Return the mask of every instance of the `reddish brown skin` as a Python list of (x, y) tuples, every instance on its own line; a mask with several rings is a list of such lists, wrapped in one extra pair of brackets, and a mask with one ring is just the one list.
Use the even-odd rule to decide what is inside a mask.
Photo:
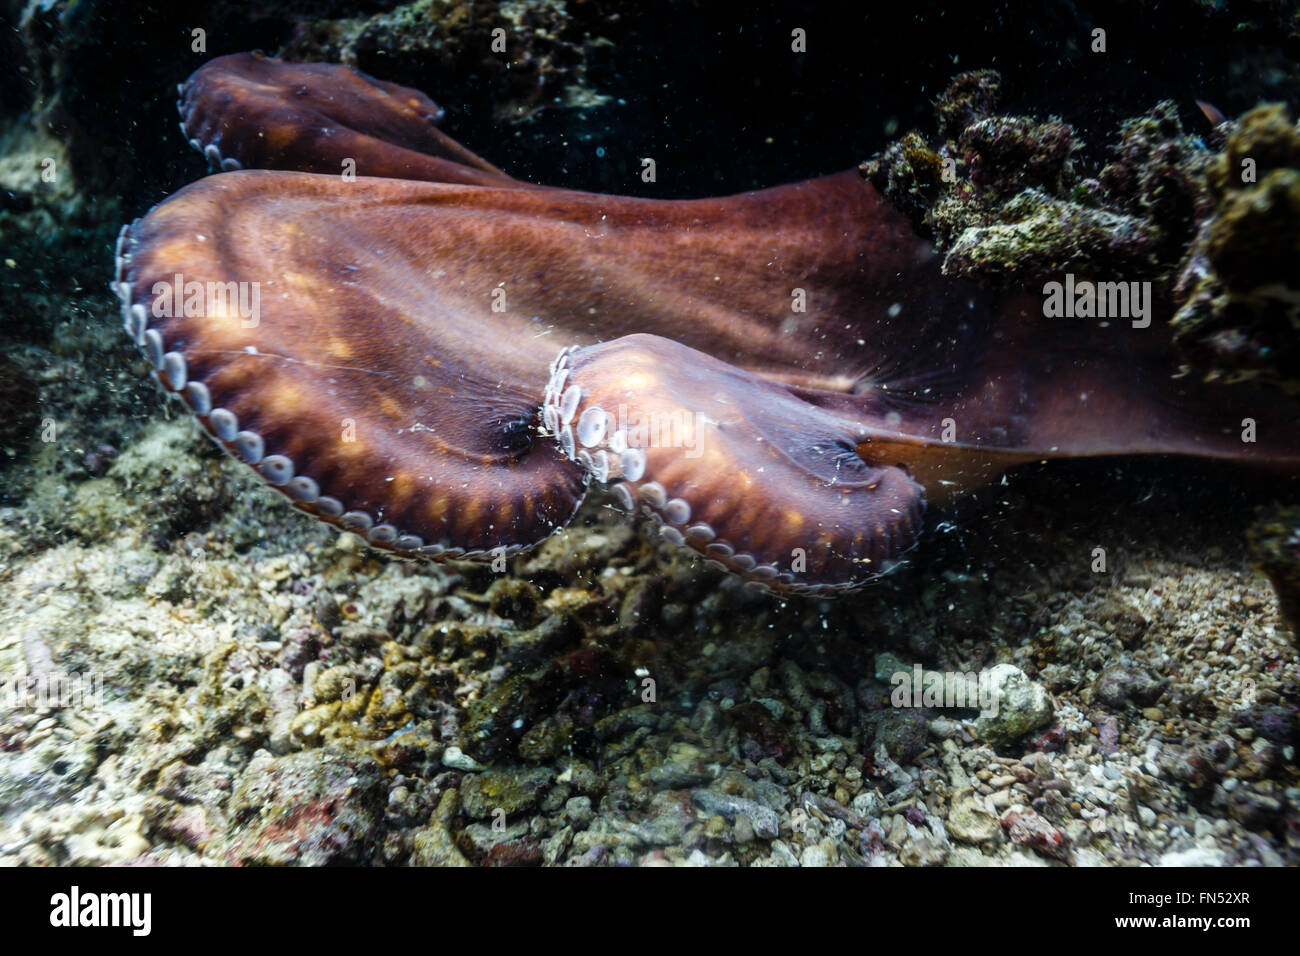
[[(129, 227), (118, 276), (125, 306), (152, 304), (152, 285), (181, 272), (187, 280), (260, 282), (263, 314), (255, 329), (223, 317), (149, 318), (166, 351), (184, 356), (188, 377), (265, 441), (266, 454), (285, 455), (327, 495), (400, 533), (454, 552), (530, 545), (566, 523), (580, 501), (588, 477), (538, 422), (551, 362), (562, 347), (581, 406), (701, 416), (701, 456), (670, 447), (645, 447), (646, 474), (626, 484), (633, 498), (652, 480), (690, 508), (678, 531), (706, 526), (713, 538), (685, 536), (693, 548), (769, 586), (819, 591), (854, 586), (879, 574), (916, 540), (925, 498), (946, 500), (1018, 463), (1050, 457), (1166, 453), (1226, 458), (1295, 470), (1300, 439), (1295, 408), (1272, 392), (1175, 379), (1161, 316), (1148, 329), (1042, 317), (1041, 295), (996, 295), (942, 277), (931, 250), (856, 171), (720, 199), (658, 201), (530, 186), (513, 180), (433, 128), (437, 107), (422, 94), (331, 64), (290, 64), (245, 54), (212, 61), (187, 81), (181, 106), (186, 133), (241, 164), (287, 171), (227, 172), (192, 184)], [(1245, 417), (1257, 421), (1257, 443), (1240, 441)], [(336, 174), (347, 157), (357, 160), (355, 182)], [(355, 422), (355, 441), (340, 440), (344, 421)], [(496, 289), (504, 290), (506, 311), (493, 310)], [(799, 289), (807, 310), (791, 308)]]
[(194, 73), (181, 87), (180, 109), (184, 134), (204, 147), (214, 146), (223, 157), (236, 158), (243, 167), (340, 174), (349, 159), (368, 176), (483, 185), (526, 185), (506, 175), (440, 131), (435, 125), (443, 115), (442, 109), (422, 92), (378, 80), (349, 67), (333, 64), (289, 63), (248, 52), (215, 59)]

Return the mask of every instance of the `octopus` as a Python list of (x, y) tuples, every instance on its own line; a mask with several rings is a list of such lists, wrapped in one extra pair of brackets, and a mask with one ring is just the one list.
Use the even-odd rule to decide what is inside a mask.
[(771, 591), (837, 594), (888, 573), (919, 539), (926, 505), (943, 505), (1022, 464), (1049, 458), (1150, 454), (1214, 457), (1293, 472), (1300, 461), (1297, 409), (1277, 392), (1177, 378), (1163, 308), (1148, 322), (1048, 317), (1042, 290), (994, 292), (943, 276), (933, 249), (857, 170), (731, 196), (678, 201), (596, 194), (517, 181), (438, 130), (443, 111), (424, 94), (341, 66), (239, 54), (209, 61), (178, 88), (182, 133), (215, 169), (120, 231), (113, 284), (126, 330), (167, 392), (179, 398), (217, 442), (301, 510), (397, 555), (459, 560), (515, 554), (566, 527), (591, 486), (605, 486), (621, 509), (648, 514), (665, 540)]

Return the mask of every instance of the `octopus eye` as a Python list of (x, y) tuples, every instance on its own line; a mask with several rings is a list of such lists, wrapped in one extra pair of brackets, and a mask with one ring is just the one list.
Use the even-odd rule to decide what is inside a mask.
[(526, 417), (518, 416), (502, 421), (499, 425), (499, 438), (501, 450), (514, 457), (519, 457), (531, 449), (533, 441), (533, 426), (531, 420)]

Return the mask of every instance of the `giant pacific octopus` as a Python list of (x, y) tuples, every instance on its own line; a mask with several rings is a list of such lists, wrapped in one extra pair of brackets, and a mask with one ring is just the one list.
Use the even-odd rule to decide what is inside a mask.
[(436, 129), (442, 112), (427, 96), (337, 64), (295, 64), (246, 53), (209, 61), (179, 88), (183, 134), (220, 172), (188, 186), (121, 231), (114, 282), (127, 332), (143, 350), (163, 387), (181, 398), (213, 437), (301, 509), (399, 555), (468, 558), (514, 553), (565, 527), (592, 483), (609, 484), (622, 508), (652, 514), (664, 538), (769, 589), (833, 593), (885, 573), (918, 538), (926, 501), (943, 503), (1018, 464), (1043, 458), (1161, 453), (1234, 459), (1293, 470), (1300, 461), (1296, 408), (1272, 392), (1175, 378), (1163, 315), (1143, 329), (1128, 322), (1044, 318), (1042, 293), (999, 294), (943, 277), (931, 248), (857, 170), (718, 199), (656, 200), (545, 187), (514, 180)]

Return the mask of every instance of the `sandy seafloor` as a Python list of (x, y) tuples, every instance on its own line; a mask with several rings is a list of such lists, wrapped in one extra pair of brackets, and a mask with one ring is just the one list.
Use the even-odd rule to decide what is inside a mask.
[[(293, 510), (219, 450), (147, 380), (143, 361), (127, 343), (106, 285), (121, 204), (68, 183), (5, 220), (20, 237), (0, 271), (31, 272), (45, 242), (78, 259), (69, 282), (12, 283), (44, 331), (26, 338), (6, 326), (5, 354), (25, 370), (30, 387), (11, 402), (37, 405), (26, 435), (6, 435), (0, 515), (0, 677), (86, 675), (97, 694), (53, 708), (0, 697), (0, 864), (833, 865), (1284, 865), (1300, 856), (1300, 785), (1294, 760), (1300, 667), (1268, 580), (1253, 568), (1243, 536), (1258, 504), (1295, 498), (1289, 486), (1228, 467), (1174, 460), (1059, 463), (1029, 467), (947, 512), (930, 511), (925, 539), (898, 574), (842, 601), (786, 599), (752, 591), (665, 545), (594, 493), (573, 526), (497, 574), (485, 566), (418, 564), (389, 559)], [(1018, 676), (996, 722), (980, 722), (973, 711), (890, 707), (890, 674), (913, 667), (966, 672), (1013, 664)], [(60, 142), (14, 124), (7, 138), (10, 184)]]

